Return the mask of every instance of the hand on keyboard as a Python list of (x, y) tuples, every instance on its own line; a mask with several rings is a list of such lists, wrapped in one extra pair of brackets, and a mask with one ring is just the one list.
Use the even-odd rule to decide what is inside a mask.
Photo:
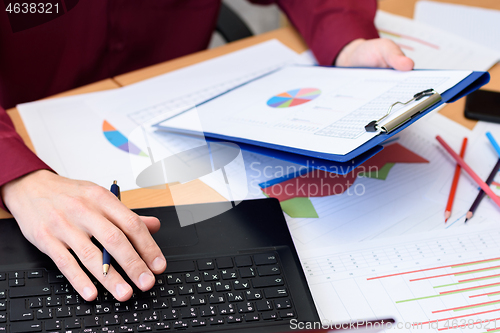
[(16, 219), (25, 237), (53, 260), (59, 269), (67, 278), (76, 291), (86, 300), (94, 300), (97, 295), (96, 287), (81, 268), (69, 250), (70, 248), (93, 276), (119, 301), (128, 300), (132, 295), (133, 289), (116, 270), (111, 268), (106, 278), (102, 272), (102, 252), (90, 240), (93, 235), (107, 250), (123, 269), (134, 284), (143, 291), (151, 289), (156, 281), (153, 274), (160, 274), (165, 270), (166, 264), (165, 258), (150, 233), (159, 230), (160, 224), (156, 217), (140, 217), (128, 209), (109, 191), (92, 183), (67, 179), (46, 170), (39, 170), (8, 183), (1, 188), (4, 202)]

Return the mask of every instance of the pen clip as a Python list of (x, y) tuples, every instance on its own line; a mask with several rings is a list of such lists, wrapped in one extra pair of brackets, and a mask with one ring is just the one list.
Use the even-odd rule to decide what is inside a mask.
[[(392, 104), (384, 116), (377, 120), (374, 120), (365, 126), (365, 130), (368, 132), (381, 132), (388, 133), (401, 125), (410, 119), (415, 115), (425, 110), (431, 106), (435, 104), (441, 100), (441, 96), (438, 92), (431, 88), (420, 92), (414, 95), (412, 99), (411, 99), (406, 102), (402, 102), (398, 101)], [(416, 101), (420, 101), (423, 97), (429, 97), (414, 107), (405, 112), (385, 125), (381, 125), (380, 122), (389, 116), (396, 105), (400, 104), (404, 106)]]

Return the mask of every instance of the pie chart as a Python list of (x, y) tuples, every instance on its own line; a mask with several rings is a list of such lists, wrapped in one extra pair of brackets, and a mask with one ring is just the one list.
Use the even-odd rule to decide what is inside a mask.
[(308, 102), (316, 98), (321, 94), (321, 90), (314, 88), (300, 88), (298, 89), (290, 90), (279, 94), (272, 97), (267, 101), (267, 105), (274, 108), (286, 108), (295, 106), (303, 104)]
[(135, 145), (127, 139), (128, 138), (111, 125), (108, 121), (104, 120), (102, 126), (103, 133), (107, 140), (114, 146), (121, 150), (131, 154), (136, 155), (147, 157), (148, 155)]

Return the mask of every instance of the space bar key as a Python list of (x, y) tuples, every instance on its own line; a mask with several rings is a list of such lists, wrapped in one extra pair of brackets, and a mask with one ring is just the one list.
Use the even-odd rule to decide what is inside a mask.
[(38, 296), (49, 295), (51, 294), (51, 288), (48, 286), (32, 286), (28, 287), (18, 287), (12, 288), (9, 290), (9, 294), (11, 298), (24, 297)]

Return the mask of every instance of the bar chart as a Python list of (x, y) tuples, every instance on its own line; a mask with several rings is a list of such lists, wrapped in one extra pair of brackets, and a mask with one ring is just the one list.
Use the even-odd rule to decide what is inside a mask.
[(426, 233), (400, 239), (398, 243), (389, 245), (380, 240), (366, 243), (362, 246), (354, 244), (349, 247), (343, 246), (341, 252), (335, 252), (334, 248), (324, 251), (318, 250), (306, 252), (301, 255), (302, 263), (318, 307), (322, 320), (330, 322), (336, 322), (365, 319), (374, 319), (395, 318), (400, 325), (400, 329), (413, 332), (459, 330), (466, 332), (495, 332), (500, 330), (500, 228), (493, 229), (467, 227), (467, 230), (448, 234)]

